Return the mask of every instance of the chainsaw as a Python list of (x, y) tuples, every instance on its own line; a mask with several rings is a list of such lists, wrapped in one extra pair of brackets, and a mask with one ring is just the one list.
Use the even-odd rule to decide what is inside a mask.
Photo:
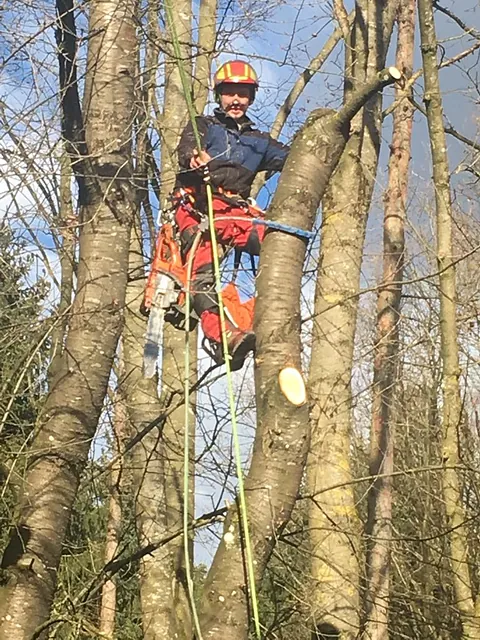
[(147, 282), (143, 301), (141, 307), (141, 312), (148, 317), (144, 348), (143, 371), (145, 377), (150, 379), (154, 376), (162, 342), (164, 324), (166, 319), (177, 326), (181, 325), (185, 300), (186, 276), (186, 271), (183, 265), (179, 248), (174, 235), (174, 229), (172, 223), (168, 222), (161, 226), (157, 239), (154, 258)]

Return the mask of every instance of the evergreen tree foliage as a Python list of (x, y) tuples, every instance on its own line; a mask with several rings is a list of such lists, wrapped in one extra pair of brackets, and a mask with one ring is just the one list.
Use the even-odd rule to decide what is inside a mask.
[[(104, 548), (108, 514), (109, 488), (106, 474), (100, 474), (94, 484), (89, 480), (93, 474), (97, 474), (105, 460), (102, 458), (91, 462), (85, 473), (74, 507), (66, 541), (64, 547), (61, 564), (53, 617), (60, 622), (56, 637), (62, 640), (73, 638), (91, 638), (98, 624), (101, 595), (101, 589), (96, 589), (104, 564)], [(138, 640), (142, 637), (137, 575), (139, 562), (130, 562), (116, 574), (117, 591), (116, 638), (120, 640)], [(120, 536), (119, 553), (123, 557), (128, 557), (135, 551), (138, 545), (134, 527), (133, 500), (127, 488), (122, 494), (122, 505), (123, 515)]]
[(47, 325), (45, 313), (45, 302), (50, 287), (44, 277), (36, 278), (33, 269), (35, 259), (22, 239), (17, 238), (11, 227), (5, 222), (0, 224), (0, 483), (2, 487), (0, 506), (0, 548), (4, 546), (11, 520), (18, 482), (21, 478), (24, 461), (23, 452), (34, 427), (45, 391), (45, 379), (48, 346), (45, 336)]

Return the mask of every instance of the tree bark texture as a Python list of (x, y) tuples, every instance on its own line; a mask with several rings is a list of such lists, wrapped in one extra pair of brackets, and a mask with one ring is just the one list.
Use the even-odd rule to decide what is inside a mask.
[[(121, 489), (123, 460), (119, 458), (112, 466), (110, 472), (109, 486), (110, 492), (104, 558), (105, 565), (111, 562), (117, 554), (122, 520)], [(99, 629), (108, 638), (114, 640), (115, 634), (115, 624), (117, 596), (116, 578), (112, 577), (103, 583), (100, 610)], [(114, 456), (121, 455), (128, 428), (127, 423), (128, 419), (125, 400), (118, 390), (115, 396), (113, 423), (113, 445), (112, 450)]]
[(468, 530), (465, 524), (465, 511), (462, 504), (462, 493), (460, 481), (455, 467), (460, 461), (458, 432), (462, 415), (462, 408), (459, 384), (460, 369), (458, 347), (458, 334), (456, 318), (456, 278), (452, 242), (452, 230), (453, 226), (447, 149), (443, 118), (443, 110), (437, 62), (437, 45), (432, 0), (418, 0), (418, 8), (424, 76), (424, 102), (426, 107), (432, 160), (436, 210), (437, 238), (437, 255), (440, 289), (440, 328), (441, 340), (443, 403), (443, 459), (445, 466), (442, 485), (449, 535), (452, 573), (456, 604), (462, 620), (464, 640), (480, 639), (480, 604), (475, 602), (469, 568)]
[[(387, 476), (393, 472), (393, 449), (392, 416), (399, 344), (400, 303), (401, 299), (404, 257), (406, 204), (408, 191), (408, 177), (413, 119), (413, 106), (406, 100), (394, 113), (389, 169), (389, 180), (384, 202), (383, 276), (377, 302), (377, 318), (374, 369), (370, 464), (370, 476), (383, 475), (372, 482), (369, 493), (367, 533), (371, 540), (367, 555), (367, 589), (366, 598), (367, 616), (363, 635), (370, 640), (388, 640), (388, 620), (389, 608), (392, 501), (392, 478)], [(397, 22), (398, 27), (396, 66), (407, 79), (412, 75), (414, 47), (415, 0), (402, 0), (399, 5)], [(395, 94), (397, 98), (402, 90), (398, 87)]]
[[(183, 508), (183, 411), (181, 407), (172, 413), (173, 419), (164, 424), (161, 434), (158, 429), (150, 430), (134, 448), (131, 455), (135, 509), (136, 527), (140, 547), (144, 547), (167, 536), (181, 528)], [(190, 628), (189, 606), (186, 593), (182, 537), (178, 537), (140, 559), (140, 593), (143, 633), (147, 640), (159, 639), (184, 638)], [(127, 306), (123, 339), (125, 371), (121, 384), (127, 399), (127, 408), (133, 435), (138, 434), (161, 414), (163, 405), (158, 396), (156, 379), (144, 379), (142, 371), (145, 318), (139, 311), (144, 289), (141, 230), (139, 220), (132, 231), (129, 266), (130, 281), (127, 290)], [(163, 346), (163, 380), (165, 400), (183, 381), (178, 378), (178, 371), (183, 372), (183, 356), (185, 344), (185, 334), (175, 329), (174, 336), (178, 339), (173, 348), (170, 340)], [(176, 369), (166, 365), (173, 350), (182, 361), (176, 363)], [(174, 436), (182, 441), (173, 447), (171, 440)], [(196, 362), (194, 359), (191, 372), (192, 378), (196, 372)]]
[[(181, 63), (188, 78), (192, 78), (191, 51), (191, 32), (192, 8), (190, 0), (183, 0), (172, 5), (177, 35), (181, 46), (182, 58), (178, 61), (169, 47), (165, 56), (165, 93), (161, 135), (162, 139), (161, 171), (162, 175), (162, 202), (172, 190), (174, 177), (178, 169), (176, 151), (181, 133), (188, 120), (188, 111), (179, 70)], [(183, 481), (185, 422), (184, 406), (181, 405), (168, 416), (163, 429), (163, 488), (164, 502), (162, 508), (162, 515), (167, 532), (179, 530), (182, 526), (184, 504)], [(175, 631), (179, 639), (188, 638), (191, 631), (190, 605), (187, 592), (183, 535), (166, 544), (162, 552), (168, 564), (170, 576), (172, 616), (175, 620)], [(162, 372), (161, 379), (162, 397), (167, 398), (171, 393), (178, 392), (182, 398), (185, 378), (185, 333), (169, 325), (165, 325), (162, 353)], [(189, 375), (191, 385), (196, 381), (197, 359), (197, 331), (192, 329), (189, 337), (190, 361)], [(194, 471), (192, 463), (190, 471), (189, 496), (189, 509), (193, 518), (194, 498)], [(195, 428), (195, 394), (188, 399), (190, 405), (190, 427), (193, 435)], [(213, 18), (205, 13), (202, 28), (208, 31), (207, 22)], [(190, 546), (190, 563), (193, 559), (193, 542)], [(194, 448), (192, 439), (190, 449), (193, 464)], [(171, 38), (172, 34), (167, 32), (167, 37)]]
[[(137, 91), (137, 102), (141, 107), (137, 115), (138, 120), (137, 125), (135, 173), (136, 181), (138, 206), (144, 213), (149, 234), (148, 241), (151, 254), (156, 241), (155, 216), (150, 200), (149, 179), (152, 178), (152, 189), (156, 197), (160, 201), (160, 191), (157, 181), (157, 166), (150, 139), (150, 132), (153, 127), (154, 132), (159, 133), (158, 124), (155, 119), (152, 127), (152, 120), (157, 102), (156, 97), (157, 78), (159, 65), (159, 47), (160, 43), (159, 30), (159, 0), (149, 0), (147, 10), (143, 69), (140, 51), (137, 61), (141, 81)], [(141, 13), (141, 7), (137, 8)]]
[[(251, 465), (245, 483), (248, 517), (253, 550), (256, 579), (259, 583), (278, 536), (289, 519), (297, 496), (304, 469), (308, 441), (308, 405), (294, 406), (283, 396), (278, 383), (278, 375), (285, 366), (292, 366), (301, 371), (300, 317), (300, 301), (301, 283), (306, 243), (297, 236), (275, 231), (268, 231), (262, 247), (258, 279), (258, 294), (255, 313), (255, 330), (257, 338), (257, 349), (255, 361), (257, 427)], [(346, 144), (350, 120), (373, 92), (393, 80), (384, 77), (365, 85), (339, 113), (323, 110), (314, 111), (296, 137), (278, 185), (269, 215), (274, 221), (311, 230), (318, 207), (331, 175)], [(248, 636), (247, 586), (242, 557), (242, 539), (236, 506), (231, 506), (225, 525), (225, 535), (220, 544), (206, 580), (200, 612), (200, 625), (204, 639), (245, 640)]]
[[(128, 285), (125, 324), (123, 335), (124, 375), (121, 381), (121, 387), (125, 395), (130, 424), (134, 435), (158, 417), (161, 412), (161, 405), (158, 398), (156, 379), (145, 379), (142, 372), (145, 319), (140, 312), (140, 305), (144, 291), (142, 247), (139, 219), (132, 230), (130, 247), (129, 268), (130, 281)], [(140, 547), (146, 546), (155, 540), (162, 539), (167, 533), (164, 515), (165, 503), (165, 493), (163, 489), (164, 471), (161, 434), (154, 428), (132, 450), (132, 481), (134, 494), (136, 527)], [(162, 547), (156, 551), (142, 558), (139, 570), (143, 633), (146, 640), (175, 638), (172, 630), (175, 621), (172, 612), (172, 572), (166, 548)]]
[(210, 84), (211, 66), (213, 56), (215, 51), (216, 37), (216, 24), (218, 5), (218, 0), (201, 0), (199, 10), (199, 17), (197, 47), (198, 51), (196, 60), (194, 77), (193, 82), (193, 90), (195, 109), (198, 114), (202, 114), (207, 103)]
[[(158, 396), (158, 379), (144, 379), (142, 371), (144, 338), (146, 330), (146, 319), (139, 311), (145, 288), (144, 267), (145, 242), (142, 236), (142, 210), (148, 219), (150, 212), (148, 189), (148, 131), (150, 113), (153, 107), (155, 79), (158, 69), (158, 50), (155, 37), (158, 30), (159, 6), (155, 0), (148, 6), (148, 33), (142, 91), (139, 97), (143, 104), (143, 113), (139, 115), (138, 126), (136, 173), (138, 188), (137, 196), (138, 208), (130, 240), (129, 271), (125, 325), (123, 334), (124, 374), (121, 380), (121, 387), (126, 399), (128, 415), (133, 437), (137, 436), (162, 413), (162, 405)], [(165, 515), (166, 503), (162, 438), (158, 429), (151, 429), (136, 445), (131, 453), (132, 469), (132, 480), (135, 508), (135, 521), (139, 546), (144, 547), (159, 539), (165, 538), (168, 532)], [(161, 639), (167, 640), (176, 637), (176, 623), (173, 598), (175, 575), (167, 547), (163, 546), (140, 559), (139, 575), (143, 636), (146, 640)]]
[(12, 640), (30, 640), (38, 626), (47, 620), (54, 593), (56, 573), (62, 550), (62, 545), (79, 481), (102, 408), (121, 326), (125, 295), (129, 237), (133, 199), (130, 182), (131, 137), (133, 117), (133, 87), (136, 39), (132, 1), (94, 0), (90, 5), (90, 34), (85, 87), (86, 95), (86, 142), (93, 172), (88, 183), (91, 188), (81, 191), (81, 227), (79, 243), (78, 283), (61, 365), (48, 397), (32, 446), (17, 522), (2, 561), (11, 578), (3, 593), (4, 604), (0, 625), (0, 637)]
[[(375, 181), (380, 143), (382, 97), (376, 94), (352, 122), (350, 138), (323, 200), (323, 214), (319, 268), (315, 297), (312, 350), (309, 377), (309, 389), (311, 396), (311, 440), (307, 470), (308, 493), (313, 496), (309, 511), (309, 525), (312, 553), (312, 575), (314, 583), (312, 601), (316, 630), (334, 628), (343, 640), (356, 637), (360, 627), (361, 527), (355, 504), (350, 463), (351, 397), (351, 381), (360, 273), (367, 217)], [(369, 82), (383, 65), (393, 25), (396, 0), (379, 5), (369, 0), (356, 2), (356, 14), (346, 66), (345, 96), (348, 101), (365, 81)], [(338, 488), (328, 490), (333, 484)]]
[(164, 101), (161, 132), (161, 207), (165, 204), (166, 199), (173, 187), (178, 166), (176, 154), (179, 138), (188, 121), (188, 112), (186, 106), (184, 92), (180, 76), (179, 65), (183, 66), (187, 78), (191, 80), (192, 72), (191, 58), (192, 16), (191, 0), (166, 0), (170, 3), (181, 52), (181, 60), (177, 59), (171, 45), (173, 35), (167, 27), (165, 35), (165, 45), (164, 76), (165, 80)]
[[(180, 406), (167, 417), (163, 429), (163, 450), (164, 472), (163, 482), (165, 499), (164, 514), (167, 532), (179, 530), (182, 526), (184, 501), (187, 500), (190, 519), (194, 518), (195, 476), (194, 458), (195, 449), (196, 394), (191, 392), (189, 399), (189, 448), (190, 454), (188, 495), (184, 496), (184, 484), (183, 480), (184, 460), (185, 422), (184, 405)], [(184, 353), (187, 347), (190, 352), (190, 366), (189, 375), (191, 388), (197, 379), (197, 330), (192, 330), (186, 347), (185, 332), (169, 327), (168, 338), (164, 339), (163, 350), (162, 397), (168, 397), (176, 391), (181, 390), (185, 377)], [(173, 539), (165, 545), (165, 550), (169, 557), (174, 615), (176, 620), (176, 629), (177, 637), (182, 640), (190, 637), (191, 625), (190, 605), (186, 580), (184, 545), (183, 535)], [(192, 530), (189, 551), (191, 569), (193, 570), (193, 532)]]
[[(150, 431), (133, 450), (133, 480), (135, 495), (137, 533), (141, 547), (168, 536), (171, 531), (181, 528), (183, 508), (182, 474), (183, 468), (183, 409), (181, 405), (164, 426), (161, 437), (157, 429)], [(149, 639), (186, 638), (190, 630), (190, 613), (186, 590), (182, 537), (178, 537), (140, 560), (140, 590), (144, 638)], [(129, 415), (135, 434), (139, 433), (161, 413), (162, 405), (157, 392), (157, 380), (145, 380), (142, 374), (143, 346), (147, 320), (138, 312), (146, 283), (142, 277), (144, 268), (142, 256), (144, 247), (139, 217), (131, 241), (126, 323), (124, 335), (125, 355), (127, 370), (123, 383), (128, 400)], [(162, 204), (171, 190), (177, 166), (175, 152), (179, 137), (187, 118), (186, 106), (178, 68), (179, 61), (172, 58), (172, 50), (170, 45), (165, 54), (166, 81), (161, 135), (162, 143), (162, 181), (161, 198)], [(164, 332), (162, 385), (165, 400), (172, 390), (183, 390), (185, 333), (166, 325)], [(185, 40), (190, 38), (191, 9), (186, 2), (173, 7), (177, 32), (185, 58), (179, 62), (186, 65), (189, 75), (190, 64), (186, 58), (189, 53)], [(139, 127), (139, 136), (145, 135), (153, 97), (150, 90), (157, 68), (157, 57), (150, 42), (147, 46), (148, 61), (144, 92), (145, 116)], [(145, 141), (139, 138), (137, 172), (141, 183), (147, 183), (147, 168), (144, 160), (148, 152)], [(158, 15), (157, 6), (155, 2), (149, 9), (149, 30), (151, 34), (155, 32)], [(147, 194), (143, 191), (141, 202), (144, 212), (148, 214)], [(171, 452), (170, 439), (181, 439), (181, 445)], [(196, 359), (192, 364), (196, 372)]]

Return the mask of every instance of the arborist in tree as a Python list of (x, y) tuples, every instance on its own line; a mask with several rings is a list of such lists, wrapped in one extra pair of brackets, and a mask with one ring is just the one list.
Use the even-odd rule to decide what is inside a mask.
[[(192, 123), (187, 126), (182, 135), (178, 149), (179, 166), (174, 197), (176, 208), (175, 219), (180, 231), (183, 259), (187, 260), (188, 254), (200, 225), (206, 218), (204, 175), (207, 166), (214, 193), (213, 204), (217, 241), (224, 250), (233, 247), (257, 257), (265, 232), (265, 226), (253, 225), (252, 219), (258, 216), (258, 209), (253, 209), (248, 202), (253, 181), (258, 172), (266, 171), (270, 174), (282, 170), (290, 148), (275, 140), (267, 133), (259, 131), (247, 115), (247, 110), (254, 101), (259, 84), (255, 70), (246, 62), (235, 60), (221, 66), (214, 77), (214, 92), (219, 106), (211, 116), (197, 116), (196, 121), (203, 148), (197, 149)], [(193, 259), (192, 288), (194, 292), (193, 305), (205, 336), (214, 347), (213, 356), (220, 364), (224, 359), (218, 301), (214, 291), (214, 278), (210, 232), (206, 229), (203, 233)], [(228, 349), (233, 370), (241, 368), (247, 354), (255, 349), (255, 337), (252, 331), (243, 331), (227, 318)]]

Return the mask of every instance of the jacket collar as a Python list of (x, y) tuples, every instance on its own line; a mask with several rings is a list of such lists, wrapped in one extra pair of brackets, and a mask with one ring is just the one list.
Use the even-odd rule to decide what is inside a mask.
[(239, 120), (237, 120), (228, 115), (224, 110), (219, 107), (214, 109), (214, 114), (217, 119), (228, 128), (229, 128), (241, 131), (250, 130), (256, 127), (253, 122), (249, 117), (245, 115)]

